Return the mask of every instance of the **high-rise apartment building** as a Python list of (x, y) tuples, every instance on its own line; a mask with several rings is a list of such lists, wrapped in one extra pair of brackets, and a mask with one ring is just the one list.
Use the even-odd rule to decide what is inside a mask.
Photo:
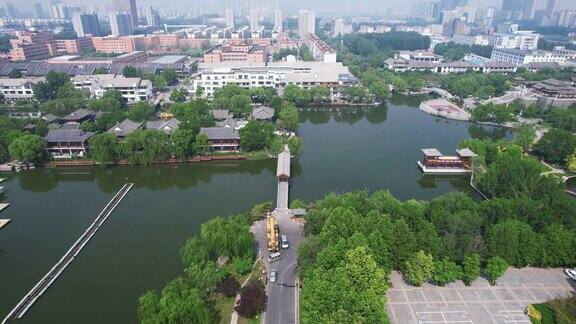
[(503, 0), (500, 15), (502, 19), (521, 20), (527, 20), (532, 18), (534, 10), (534, 0)]
[(85, 37), (88, 35), (96, 36), (100, 36), (99, 27), (99, 19), (97, 14), (95, 13), (90, 14), (86, 13), (74, 13), (72, 19), (73, 27), (78, 37)]
[(34, 18), (45, 18), (45, 15), (41, 4), (37, 2), (36, 2), (32, 4), (33, 10)]
[(131, 17), (131, 21), (132, 27), (137, 27), (138, 25), (138, 11), (136, 5), (136, 1), (134, 0), (114, 0), (115, 8), (118, 12), (123, 12), (128, 13)]
[(225, 12), (225, 19), (226, 27), (228, 27), (234, 29), (235, 27), (234, 13), (233, 10), (229, 9), (228, 8)]
[(160, 26), (160, 17), (158, 11), (152, 7), (149, 7), (146, 11), (146, 18), (147, 26), (154, 26), (152, 27)]
[(72, 19), (73, 14), (77, 12), (81, 12), (81, 8), (79, 6), (72, 4), (58, 2), (53, 4), (52, 5), (52, 17), (56, 19)]
[(315, 11), (305, 10), (300, 10), (298, 17), (298, 33), (300, 38), (304, 38), (308, 34), (315, 34), (315, 21), (316, 15)]
[(557, 1), (555, 0), (548, 0), (547, 3), (545, 11), (545, 16), (551, 17), (554, 12), (555, 12), (557, 4)]
[(440, 5), (440, 11), (444, 11), (453, 10), (458, 6), (464, 6), (468, 5), (468, 0), (441, 0)]
[(275, 11), (274, 20), (274, 31), (279, 32), (283, 32), (283, 14), (281, 10), (280, 9), (276, 9)]
[(4, 6), (4, 10), (7, 17), (12, 18), (18, 18), (19, 14), (17, 9), (10, 3), (5, 3)]
[(251, 31), (257, 31), (259, 28), (259, 16), (257, 11), (255, 10), (250, 10), (249, 20), (250, 28)]
[(133, 31), (132, 19), (130, 14), (123, 12), (112, 12), (109, 14), (109, 18), (111, 29), (112, 35), (117, 36), (124, 36), (131, 35)]

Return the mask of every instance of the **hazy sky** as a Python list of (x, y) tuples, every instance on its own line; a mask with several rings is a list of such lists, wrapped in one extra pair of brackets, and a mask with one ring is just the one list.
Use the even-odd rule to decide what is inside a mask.
[[(153, 6), (163, 10), (175, 11), (188, 10), (196, 8), (214, 8), (223, 7), (227, 3), (233, 6), (246, 7), (262, 8), (262, 6), (276, 7), (277, 2), (281, 9), (294, 13), (298, 9), (310, 9), (318, 11), (318, 15), (373, 14), (377, 14), (382, 13), (391, 8), (396, 13), (405, 14), (409, 14), (414, 4), (421, 2), (423, 0), (136, 0), (138, 6), (141, 7)], [(48, 11), (48, 0), (2, 0), (2, 2), (11, 2), (17, 6), (21, 11), (30, 11), (30, 4), (37, 1), (44, 4), (45, 11)], [(95, 4), (101, 10), (105, 10), (110, 7), (112, 0), (64, 0), (64, 2), (77, 3), (88, 5), (88, 8)], [(470, 4), (485, 6), (500, 6), (503, 0), (470, 0)], [(562, 8), (576, 8), (576, 0), (558, 0), (558, 6)], [(546, 0), (536, 0), (536, 10), (545, 6)]]

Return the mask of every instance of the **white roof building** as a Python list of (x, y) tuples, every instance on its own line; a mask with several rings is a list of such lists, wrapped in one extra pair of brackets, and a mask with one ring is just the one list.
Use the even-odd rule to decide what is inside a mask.
[(76, 76), (71, 80), (74, 84), (76, 89), (82, 90), (87, 89), (94, 97), (100, 97), (108, 90), (117, 90), (121, 93), (124, 100), (130, 103), (145, 100), (151, 100), (153, 97), (153, 86), (151, 81), (138, 78), (126, 78), (122, 76), (109, 74), (105, 74), (101, 75), (80, 75)]

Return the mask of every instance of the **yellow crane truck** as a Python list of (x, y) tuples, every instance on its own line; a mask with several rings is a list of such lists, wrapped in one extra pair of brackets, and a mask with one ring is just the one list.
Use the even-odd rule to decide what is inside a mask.
[(276, 220), (275, 216), (271, 215), (267, 217), (267, 239), (268, 251), (271, 252), (275, 252), (279, 251), (279, 246), (278, 242), (279, 234), (279, 227)]

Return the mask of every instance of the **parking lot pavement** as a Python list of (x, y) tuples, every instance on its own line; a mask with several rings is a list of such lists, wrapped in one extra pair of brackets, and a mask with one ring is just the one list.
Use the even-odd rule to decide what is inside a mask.
[(576, 285), (563, 273), (563, 269), (551, 269), (525, 268), (523, 269), (509, 269), (496, 285), (492, 286), (484, 279), (478, 279), (470, 286), (466, 286), (461, 281), (442, 287), (425, 284), (421, 287), (414, 287), (405, 283), (399, 273), (394, 272), (390, 275), (392, 286), (388, 292), (387, 312), (392, 323), (420, 323), (424, 324), (441, 323), (530, 323), (529, 319), (524, 313), (525, 307), (529, 304), (542, 302), (559, 297), (566, 297), (575, 291)]

